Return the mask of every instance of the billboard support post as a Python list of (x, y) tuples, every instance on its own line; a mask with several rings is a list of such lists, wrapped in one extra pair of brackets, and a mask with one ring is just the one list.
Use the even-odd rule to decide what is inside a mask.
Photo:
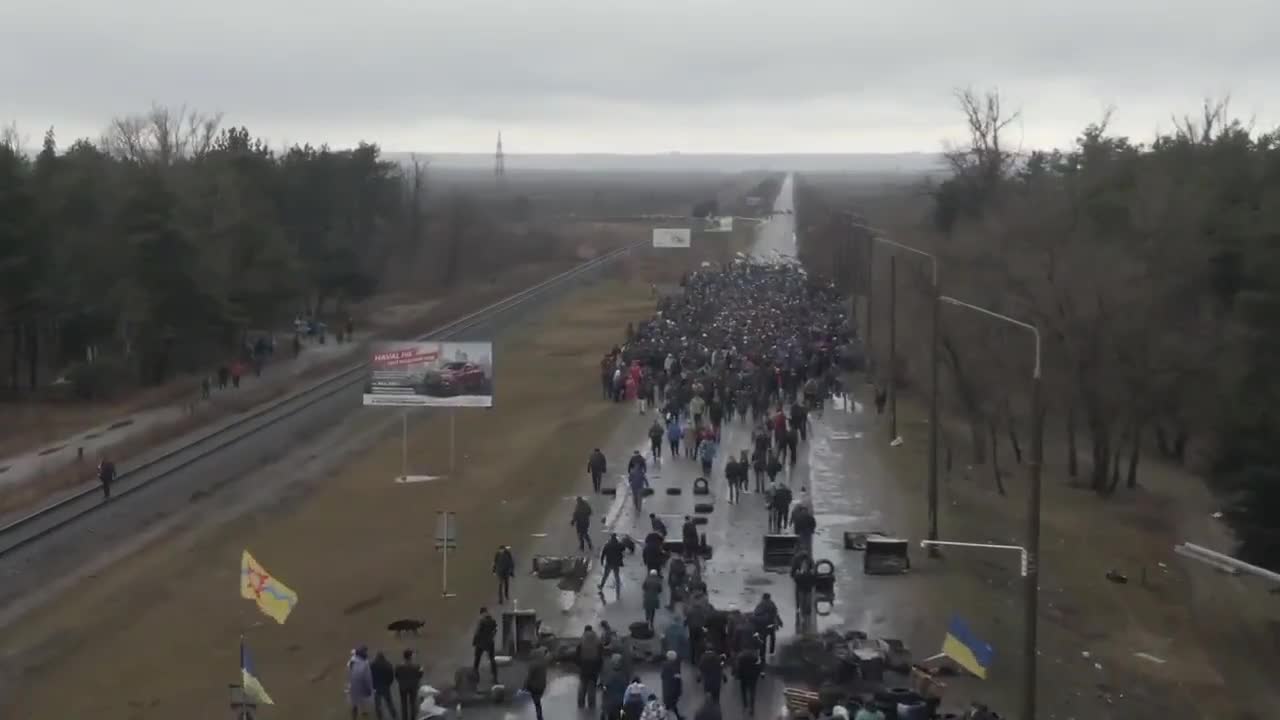
[(449, 550), (457, 548), (456, 513), (448, 511), (441, 511), (437, 513), (436, 548), (442, 552), (442, 597), (447, 598), (455, 597), (455, 595), (448, 592), (448, 567), (447, 562)]
[(456, 430), (455, 423), (456, 413), (455, 409), (450, 408), (449, 413), (449, 470), (450, 474), (455, 474), (455, 452), (456, 444), (455, 440), (456, 434)]
[(402, 411), (402, 471), (400, 476), (401, 482), (405, 481), (408, 477), (407, 446), (407, 426), (408, 410), (407, 408)]

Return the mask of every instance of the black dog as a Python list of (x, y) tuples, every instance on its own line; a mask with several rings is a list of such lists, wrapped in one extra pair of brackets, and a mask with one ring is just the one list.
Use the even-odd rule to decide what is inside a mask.
[(388, 630), (393, 632), (398, 636), (408, 633), (409, 634), (418, 635), (420, 630), (426, 624), (422, 621), (409, 619), (401, 619), (390, 623), (387, 627)]

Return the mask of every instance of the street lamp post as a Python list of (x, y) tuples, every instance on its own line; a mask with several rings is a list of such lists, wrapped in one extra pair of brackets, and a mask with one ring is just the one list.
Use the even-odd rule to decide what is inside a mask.
[(888, 400), (890, 412), (890, 422), (889, 441), (894, 442), (898, 437), (897, 425), (896, 358), (896, 256), (891, 254), (889, 258), (889, 358), (888, 375)]
[(950, 305), (968, 309), (1030, 331), (1034, 338), (1034, 358), (1031, 393), (1032, 435), (1032, 456), (1030, 464), (1027, 515), (1026, 564), (1024, 604), (1024, 640), (1023, 653), (1024, 677), (1022, 719), (1034, 720), (1036, 711), (1037, 673), (1038, 593), (1042, 465), (1043, 457), (1043, 434), (1041, 334), (1036, 326), (996, 312), (946, 296), (940, 296), (939, 300)]
[[(940, 390), (938, 376), (940, 344), (940, 292), (938, 260), (936, 255), (886, 238), (875, 228), (864, 225), (859, 226), (871, 233), (868, 243), (870, 247), (878, 242), (897, 249), (925, 257), (930, 261), (932, 291), (930, 329), (930, 374), (928, 502), (928, 540), (935, 541), (939, 540), (938, 519), (939, 489), (938, 466), (938, 450), (940, 434), (939, 407)], [(891, 310), (890, 317), (891, 359), (895, 351), (894, 344), (896, 279), (891, 255), (890, 296)], [(890, 382), (891, 420), (891, 441), (897, 437), (896, 406), (896, 379), (893, 374), (891, 362)], [(927, 546), (930, 557), (939, 557), (938, 545), (931, 544)]]

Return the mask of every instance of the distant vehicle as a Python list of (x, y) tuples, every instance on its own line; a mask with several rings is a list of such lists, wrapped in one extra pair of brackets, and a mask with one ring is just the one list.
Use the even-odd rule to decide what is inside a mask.
[(430, 394), (442, 396), (477, 393), (481, 394), (487, 391), (487, 380), (484, 369), (474, 363), (463, 361), (452, 361), (443, 364), (440, 369), (430, 373), (424, 378), (425, 389)]

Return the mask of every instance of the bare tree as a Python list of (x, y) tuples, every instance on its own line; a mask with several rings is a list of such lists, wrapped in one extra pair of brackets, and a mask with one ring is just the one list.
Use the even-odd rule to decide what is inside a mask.
[(217, 137), (221, 126), (221, 113), (208, 114), (189, 109), (184, 105), (174, 109), (154, 104), (148, 112), (113, 118), (102, 139), (102, 145), (111, 155), (135, 163), (156, 163), (162, 165), (171, 165), (181, 159), (201, 156), (209, 151)]

